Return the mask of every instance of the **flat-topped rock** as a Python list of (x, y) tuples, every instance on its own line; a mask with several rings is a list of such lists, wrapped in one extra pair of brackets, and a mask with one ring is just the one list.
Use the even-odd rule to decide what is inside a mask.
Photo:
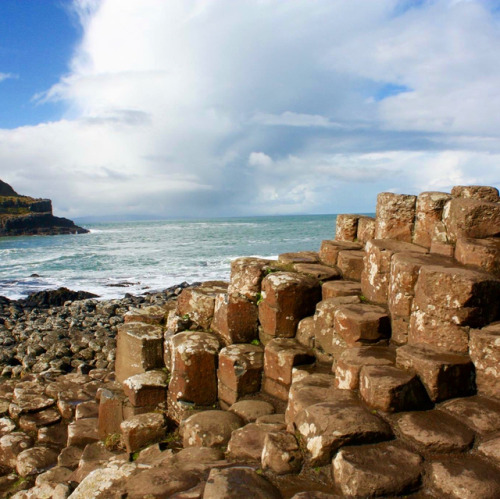
[(416, 374), (392, 366), (382, 365), (367, 365), (362, 368), (360, 372), (359, 388), (362, 399), (371, 407), (386, 412), (393, 412), (422, 409), (430, 405), (428, 397), (422, 384)]
[(61, 414), (57, 409), (53, 408), (49, 408), (35, 413), (24, 414), (20, 416), (18, 423), (20, 428), (24, 431), (36, 431), (40, 428), (45, 426), (52, 425), (58, 423), (61, 419)]
[(268, 402), (260, 400), (242, 400), (233, 404), (228, 410), (237, 415), (246, 423), (254, 422), (262, 416), (274, 414), (275, 410), (273, 405)]
[(131, 404), (135, 406), (149, 406), (158, 404), (166, 401), (166, 397), (168, 385), (168, 377), (166, 372), (159, 370), (154, 370), (128, 377), (123, 383), (124, 393), (128, 398)]
[(368, 365), (394, 365), (396, 356), (394, 349), (380, 346), (363, 346), (357, 347), (349, 348), (343, 352), (334, 367), (335, 379), (335, 386), (340, 389), (355, 390), (359, 388), (359, 375), (363, 366)]
[(183, 440), (183, 446), (186, 447), (198, 446), (203, 447), (220, 447), (224, 446), (229, 442), (232, 432), (243, 425), (241, 418), (235, 414), (226, 411), (210, 410), (197, 413), (182, 421), (179, 427), (179, 432)]
[(348, 250), (350, 251), (340, 251), (338, 255), (337, 266), (344, 279), (357, 281), (361, 281), (361, 277), (364, 266), (364, 258), (365, 254), (364, 251)]
[(339, 297), (344, 296), (357, 296), (361, 295), (361, 286), (359, 282), (346, 280), (342, 280), (338, 281), (330, 281), (323, 284), (322, 289), (322, 299), (325, 300), (331, 298)]
[(301, 251), (299, 252), (295, 252), (283, 253), (278, 256), (278, 261), (283, 264), (294, 264), (298, 263), (311, 264), (319, 263), (320, 259), (318, 253), (313, 251)]
[(333, 266), (337, 265), (338, 255), (340, 251), (345, 250), (362, 250), (362, 245), (358, 243), (342, 241), (338, 240), (324, 240), (321, 244), (319, 255), (320, 259), (324, 264)]
[(16, 462), (16, 469), (19, 475), (26, 478), (27, 476), (41, 473), (56, 465), (58, 453), (54, 450), (47, 447), (34, 447), (25, 450), (18, 454)]
[(94, 418), (87, 419), (82, 419), (74, 421), (68, 425), (68, 437), (67, 446), (85, 447), (88, 444), (98, 441), (98, 420)]
[(231, 263), (231, 274), (230, 283), (227, 291), (232, 294), (235, 293), (245, 297), (250, 300), (256, 302), (261, 290), (261, 281), (266, 275), (270, 265), (274, 261), (251, 257), (244, 257), (235, 259)]
[(474, 378), (474, 368), (469, 356), (444, 352), (430, 346), (429, 345), (406, 345), (396, 349), (396, 366), (415, 371), (423, 383), (431, 400), (435, 402), (461, 396), (473, 395), (475, 389)]
[(414, 227), (414, 223), (416, 212), (416, 196), (384, 192), (377, 195), (375, 239), (392, 239), (402, 241), (411, 242)]
[(474, 186), (455, 186), (452, 188), (451, 195), (457, 197), (482, 200), (490, 202), (500, 202), (499, 193), (498, 189), (494, 187), (490, 186)]
[(341, 402), (325, 402), (310, 406), (300, 412), (295, 419), (295, 424), (299, 433), (304, 440), (309, 459), (312, 465), (318, 465), (327, 464), (336, 450), (345, 445), (363, 444), (390, 439), (392, 435), (390, 427), (379, 417), (371, 413), (355, 401), (343, 401)]
[(498, 473), (498, 469), (490, 465), (479, 458), (468, 456), (458, 458), (453, 457), (432, 462), (429, 466), (428, 476), (428, 480), (431, 490), (439, 496), (457, 499), (493, 499), (500, 496), (500, 482)]
[(321, 281), (329, 281), (341, 279), (342, 276), (339, 270), (336, 268), (325, 265), (319, 264), (312, 264), (298, 263), (293, 266), (294, 270), (300, 273), (312, 276), (316, 278)]
[(125, 323), (132, 322), (139, 322), (158, 325), (162, 324), (166, 322), (169, 311), (173, 309), (173, 305), (168, 306), (170, 307), (156, 305), (152, 305), (142, 308), (136, 308), (136, 307), (129, 309), (129, 311), (125, 313), (123, 317)]
[(406, 449), (399, 443), (387, 442), (368, 445), (347, 447), (340, 449), (332, 463), (334, 479), (346, 497), (367, 497), (399, 495), (413, 491), (420, 485), (420, 478), (422, 471), (422, 458), (417, 454)]
[(478, 396), (461, 398), (448, 401), (441, 404), (439, 408), (449, 413), (470, 427), (474, 431), (481, 435), (483, 435), (500, 430), (500, 403), (484, 397)]
[(432, 410), (430, 411), (419, 411), (403, 414), (397, 418), (395, 425), (395, 430), (406, 442), (420, 451), (424, 452), (440, 454), (454, 452), (462, 452), (468, 450), (472, 445), (474, 441), (474, 433), (465, 425), (456, 418), (440, 410)]
[(155, 413), (146, 413), (131, 417), (121, 423), (120, 428), (124, 444), (128, 453), (136, 452), (150, 444), (161, 441), (164, 437), (166, 432), (165, 421), (163, 414)]
[(462, 238), (457, 239), (454, 256), (457, 261), (465, 265), (471, 265), (477, 267), (486, 272), (489, 272), (497, 276), (500, 276), (500, 238), (496, 237), (482, 239)]
[(335, 241), (344, 241), (353, 242), (357, 239), (357, 235), (359, 215), (353, 214), (339, 214), (336, 218), (336, 224)]
[(215, 299), (218, 294), (227, 292), (228, 287), (228, 283), (221, 281), (208, 281), (196, 287), (185, 288), (178, 297), (176, 313), (179, 317), (187, 316), (196, 324), (203, 329), (209, 329), (213, 318), (215, 306)]
[(498, 466), (500, 466), (500, 432), (498, 432), (482, 441), (477, 447), (477, 451), (482, 455)]

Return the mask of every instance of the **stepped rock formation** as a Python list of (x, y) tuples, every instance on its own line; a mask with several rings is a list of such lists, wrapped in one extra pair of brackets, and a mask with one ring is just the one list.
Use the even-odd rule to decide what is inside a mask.
[(131, 308), (117, 326), (115, 374), (100, 368), (61, 376), (53, 370), (0, 384), (0, 407), (5, 415), (0, 421), (0, 467), (16, 470), (29, 484), (14, 497), (120, 497), (261, 498), (414, 497), (494, 499), (500, 497), (500, 203), (496, 188), (461, 186), (448, 193), (424, 193), (417, 197), (385, 193), (379, 196), (376, 218), (347, 215), (337, 217), (336, 239), (323, 241), (319, 252), (284, 253), (275, 261), (244, 257), (233, 261), (230, 283), (210, 282), (185, 288), (168, 302)]
[(82, 234), (89, 231), (76, 225), (71, 220), (61, 217), (57, 217), (52, 214), (52, 202), (48, 199), (37, 199), (17, 194), (10, 185), (0, 180), (0, 236), (39, 235), (76, 234)]

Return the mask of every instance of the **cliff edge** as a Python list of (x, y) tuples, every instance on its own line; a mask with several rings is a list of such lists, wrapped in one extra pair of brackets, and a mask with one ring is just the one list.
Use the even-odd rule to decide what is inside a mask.
[(47, 199), (37, 199), (27, 196), (20, 195), (8, 184), (0, 180), (0, 236), (41, 235), (76, 234), (86, 233), (89, 231), (74, 224), (74, 222), (68, 219), (54, 216), (52, 213), (52, 207), (51, 200)]

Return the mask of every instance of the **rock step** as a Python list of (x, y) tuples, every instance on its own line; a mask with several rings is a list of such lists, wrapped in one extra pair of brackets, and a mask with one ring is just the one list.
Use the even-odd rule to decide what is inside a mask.
[(362, 273), (364, 268), (364, 258), (365, 254), (364, 251), (358, 250), (343, 250), (338, 253), (337, 266), (341, 273), (344, 279), (360, 282)]
[(337, 240), (325, 240), (322, 241), (319, 253), (320, 260), (327, 265), (336, 266), (338, 261), (338, 255), (340, 251), (361, 250), (363, 246), (358, 243), (349, 242)]

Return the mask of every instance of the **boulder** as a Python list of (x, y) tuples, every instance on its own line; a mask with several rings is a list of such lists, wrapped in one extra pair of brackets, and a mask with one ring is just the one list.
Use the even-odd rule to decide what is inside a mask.
[(282, 431), (280, 432), (271, 432), (266, 435), (263, 446), (261, 462), (264, 470), (269, 469), (274, 473), (279, 475), (300, 472), (302, 466), (303, 460), (299, 445), (293, 434)]
[(361, 277), (364, 267), (364, 251), (348, 250), (350, 251), (340, 251), (338, 255), (337, 266), (342, 275), (345, 280), (361, 281)]
[(121, 423), (120, 428), (124, 444), (128, 453), (132, 453), (137, 451), (147, 446), (147, 445), (161, 441), (165, 436), (166, 430), (164, 414), (156, 413), (145, 413), (129, 418)]
[(441, 192), (424, 192), (418, 195), (416, 205), (416, 211), (415, 228), (413, 236), (413, 243), (430, 249), (436, 223), (441, 223), (444, 206), (447, 202), (453, 198), (450, 194)]
[(254, 302), (257, 302), (261, 289), (261, 283), (263, 278), (267, 275), (267, 271), (272, 261), (253, 257), (244, 257), (236, 259), (231, 262), (231, 276), (228, 291), (231, 294), (238, 294)]
[(490, 186), (454, 186), (451, 192), (452, 196), (464, 198), (481, 200), (491, 202), (500, 202), (499, 193), (498, 189), (494, 187)]
[(21, 452), (17, 455), (16, 464), (16, 469), (19, 475), (26, 478), (27, 476), (41, 473), (56, 465), (57, 461), (58, 453), (54, 450), (47, 447), (32, 447)]
[(324, 264), (328, 265), (333, 266), (337, 265), (338, 257), (339, 252), (343, 250), (358, 250), (362, 249), (362, 245), (358, 243), (342, 241), (334, 240), (323, 240), (321, 244), (319, 255), (320, 259)]
[(346, 280), (341, 280), (339, 281), (330, 281), (323, 284), (322, 289), (322, 299), (325, 300), (331, 298), (346, 296), (357, 296), (361, 295), (361, 286), (359, 282)]
[(384, 192), (377, 195), (375, 239), (392, 239), (411, 243), (416, 213), (416, 196)]
[(128, 378), (123, 382), (124, 393), (128, 398), (131, 404), (135, 406), (148, 406), (155, 405), (166, 402), (166, 397), (168, 385), (168, 377), (166, 372), (158, 370), (141, 373)]
[(357, 237), (359, 215), (347, 214), (338, 214), (336, 220), (336, 226), (335, 241), (343, 241), (352, 242), (356, 241)]

